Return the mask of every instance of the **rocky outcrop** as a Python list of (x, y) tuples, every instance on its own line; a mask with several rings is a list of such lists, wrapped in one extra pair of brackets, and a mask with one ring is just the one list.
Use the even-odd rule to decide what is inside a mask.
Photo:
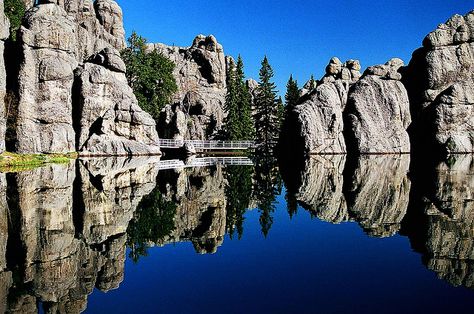
[(306, 92), (301, 98), (299, 104), (290, 113), (287, 119), (287, 126), (283, 131), (283, 145), (293, 148), (289, 150), (294, 151), (303, 152), (307, 154), (339, 154), (346, 153), (346, 146), (343, 134), (344, 125), (343, 120), (343, 112), (347, 102), (348, 93), (350, 87), (360, 76), (359, 70), (361, 65), (356, 61), (350, 60), (343, 64), (336, 58), (332, 58), (326, 70), (326, 74), (314, 89)]
[(348, 175), (346, 179), (344, 192), (347, 201), (349, 214), (352, 220), (357, 221), (366, 232), (370, 235), (380, 237), (392, 236), (400, 229), (400, 225), (407, 212), (411, 183), (407, 176), (410, 164), (410, 158), (407, 154), (400, 156), (363, 156), (358, 159), (356, 164), (348, 169)]
[(99, 0), (94, 3), (89, 0), (67, 1), (54, 1), (44, 0), (27, 12), (20, 33), (23, 57), (19, 75), (19, 96), (18, 115), (16, 123), (16, 151), (23, 153), (62, 153), (78, 151), (85, 155), (147, 155), (160, 153), (155, 121), (146, 113), (139, 108), (137, 101), (125, 78), (125, 67), (118, 50), (125, 48), (125, 43), (121, 9), (114, 0)]
[(222, 125), (225, 114), (224, 109), (226, 90), (227, 66), (223, 48), (212, 35), (208, 36), (199, 35), (195, 38), (191, 47), (186, 48), (156, 44), (151, 44), (147, 47), (151, 50), (155, 49), (175, 63), (174, 76), (178, 86), (178, 91), (173, 98), (173, 104), (165, 108), (159, 121), (159, 128), (160, 136), (165, 138), (186, 139), (207, 139), (216, 136)]
[(4, 5), (3, 0), (0, 4), (0, 153), (5, 152), (5, 143), (6, 121), (5, 101), (6, 91), (6, 80), (5, 57), (4, 59), (5, 51), (5, 41), (9, 36), (9, 30), (10, 26), (8, 18), (4, 15)]
[(112, 155), (116, 156), (133, 155), (151, 155), (160, 153), (158, 136), (153, 118), (139, 107), (132, 90), (128, 85), (125, 75), (125, 66), (119, 56), (114, 50), (106, 48), (94, 57), (76, 72), (78, 93), (79, 98), (75, 114), (81, 119), (76, 129), (78, 137), (77, 146), (82, 155)]
[(420, 151), (437, 151), (441, 153), (461, 153), (474, 152), (474, 28), (474, 10), (465, 16), (455, 15), (444, 24), (439, 25), (436, 30), (427, 35), (423, 42), (423, 47), (415, 51), (404, 76), (404, 82), (409, 93), (412, 115), (414, 120), (411, 135), (413, 139), (414, 147)]
[(376, 153), (410, 153), (410, 141), (407, 130), (411, 122), (411, 118), (407, 91), (400, 81), (401, 77), (398, 71), (403, 65), (403, 61), (399, 59), (392, 59), (384, 65), (379, 65), (368, 68), (361, 79), (353, 85), (349, 93), (347, 106), (344, 112), (346, 141), (348, 150), (357, 154)]

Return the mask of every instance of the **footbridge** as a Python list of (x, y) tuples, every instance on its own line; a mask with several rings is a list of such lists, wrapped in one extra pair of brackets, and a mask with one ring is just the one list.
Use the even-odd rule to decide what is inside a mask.
[(196, 151), (212, 151), (241, 150), (246, 150), (251, 149), (256, 147), (256, 143), (253, 141), (224, 141), (202, 140), (187, 140), (165, 139), (160, 139), (160, 147), (167, 149), (177, 149), (182, 148), (186, 145), (192, 145)]

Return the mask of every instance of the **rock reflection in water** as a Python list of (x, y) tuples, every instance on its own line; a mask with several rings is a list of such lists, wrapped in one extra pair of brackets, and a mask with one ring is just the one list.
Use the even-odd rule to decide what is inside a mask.
[(348, 205), (349, 216), (355, 221), (359, 223), (366, 233), (372, 236), (385, 237), (394, 235), (400, 228), (400, 224), (406, 214), (408, 207), (411, 183), (407, 176), (410, 164), (410, 155), (400, 155), (374, 156), (370, 155), (358, 157), (354, 165), (347, 166), (347, 173), (345, 183), (345, 193)]
[(474, 164), (473, 155), (458, 155), (445, 162), (440, 163), (426, 172), (417, 175), (417, 189), (413, 197), (412, 216), (406, 223), (405, 233), (409, 235), (413, 248), (423, 254), (423, 263), (430, 269), (436, 272), (440, 278), (455, 286), (463, 286), (474, 289)]
[(193, 244), (195, 249), (198, 253), (215, 253), (220, 245), (222, 245), (226, 229), (226, 198), (225, 193), (226, 181), (224, 177), (224, 171), (222, 166), (219, 165), (214, 167), (171, 170), (161, 172), (158, 181), (165, 197), (169, 201), (173, 202), (177, 205), (174, 223), (175, 228), (168, 236), (163, 239), (162, 245), (167, 243), (190, 240)]
[[(1, 288), (0, 308), (10, 312), (27, 313), (36, 313), (39, 301), (46, 313), (77, 313), (86, 309), (87, 297), (95, 287), (103, 291), (118, 288), (123, 279), (127, 236), (126, 231), (129, 223), (141, 198), (152, 190), (156, 183), (157, 167), (148, 160), (135, 161), (131, 163), (125, 159), (115, 159), (82, 161), (65, 165), (50, 165), (32, 170), (8, 175), (8, 209), (5, 200), (5, 193), (0, 193), (2, 208), (1, 215), (8, 211), (10, 215), (9, 219), (1, 220), (9, 225), (0, 225), (0, 269), (9, 269), (0, 274)], [(0, 181), (4, 192), (6, 187), (3, 173)]]
[(346, 162), (346, 157), (339, 155), (327, 156), (313, 156), (307, 159), (304, 164), (296, 174), (296, 178), (286, 178), (288, 189), (304, 207), (321, 220), (333, 223), (352, 221), (358, 222), (369, 235), (381, 237), (393, 235), (399, 230), (400, 224), (406, 213), (408, 205), (411, 184), (407, 176), (410, 162), (410, 157), (406, 155), (396, 156), (362, 156), (355, 160)]
[(297, 177), (293, 182), (297, 185), (293, 187), (289, 186), (287, 188), (293, 191), (296, 198), (302, 205), (305, 208), (322, 220), (333, 223), (340, 223), (348, 220), (347, 204), (343, 192), (343, 172), (346, 160), (345, 155), (327, 155), (325, 156), (313, 156), (309, 158), (304, 162), (304, 167), (297, 173)]

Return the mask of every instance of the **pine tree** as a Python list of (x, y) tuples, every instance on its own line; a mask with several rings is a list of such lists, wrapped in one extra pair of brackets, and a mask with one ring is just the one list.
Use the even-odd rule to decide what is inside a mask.
[(293, 108), (297, 105), (299, 98), (299, 90), (297, 81), (293, 79), (292, 75), (291, 74), (287, 84), (287, 90), (285, 96), (285, 101), (287, 110), (291, 110)]
[(161, 110), (165, 105), (170, 103), (172, 95), (177, 91), (177, 87), (173, 72), (175, 65), (173, 62), (155, 50), (148, 52), (146, 48), (147, 40), (133, 32), (128, 40), (129, 46), (121, 52), (122, 57), (126, 65), (127, 69), (126, 77), (129, 84), (132, 88), (141, 108), (152, 115), (153, 119), (158, 119)]
[(279, 133), (279, 112), (276, 87), (272, 80), (274, 73), (270, 65), (266, 56), (265, 55), (260, 72), (259, 79), (260, 79), (255, 102), (256, 111), (255, 116), (255, 128), (257, 141), (268, 144), (276, 141)]
[(236, 72), (236, 78), (237, 92), (239, 115), (239, 129), (240, 133), (239, 140), (253, 140), (255, 136), (255, 132), (254, 123), (252, 116), (251, 103), (251, 96), (245, 81), (244, 66), (243, 61), (240, 55), (238, 57)]
[(224, 121), (224, 126), (225, 138), (228, 140), (238, 140), (241, 134), (240, 129), (240, 124), (238, 102), (239, 99), (238, 94), (238, 87), (236, 79), (236, 72), (234, 63), (230, 61), (230, 63), (227, 75), (227, 92), (226, 96), (224, 109), (227, 111), (227, 115)]
[(314, 79), (314, 75), (311, 75), (309, 83), (309, 90), (312, 90), (316, 88), (317, 84), (316, 80)]

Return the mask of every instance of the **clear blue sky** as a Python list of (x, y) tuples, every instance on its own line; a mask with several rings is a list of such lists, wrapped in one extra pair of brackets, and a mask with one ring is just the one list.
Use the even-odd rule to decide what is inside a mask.
[(465, 14), (474, 8), (474, 0), (363, 0), (359, 1), (341, 0), (296, 0), (290, 1), (272, 0), (237, 1), (225, 0), (117, 0), (124, 12), (124, 19), (127, 36), (134, 30), (152, 42), (160, 42), (171, 45), (190, 46), (196, 34), (213, 34), (224, 47), (226, 55), (236, 56), (240, 53), (243, 57), (247, 76), (257, 79), (261, 61), (266, 53), (275, 72), (275, 79), (281, 94), (284, 94), (286, 81), (292, 73), (301, 86), (313, 73), (318, 80), (323, 74), (330, 57), (337, 56), (343, 61), (351, 58), (360, 60), (364, 70), (369, 65), (384, 63), (392, 57), (400, 57), (408, 64), (412, 53), (420, 44), (427, 33), (456, 13)]

